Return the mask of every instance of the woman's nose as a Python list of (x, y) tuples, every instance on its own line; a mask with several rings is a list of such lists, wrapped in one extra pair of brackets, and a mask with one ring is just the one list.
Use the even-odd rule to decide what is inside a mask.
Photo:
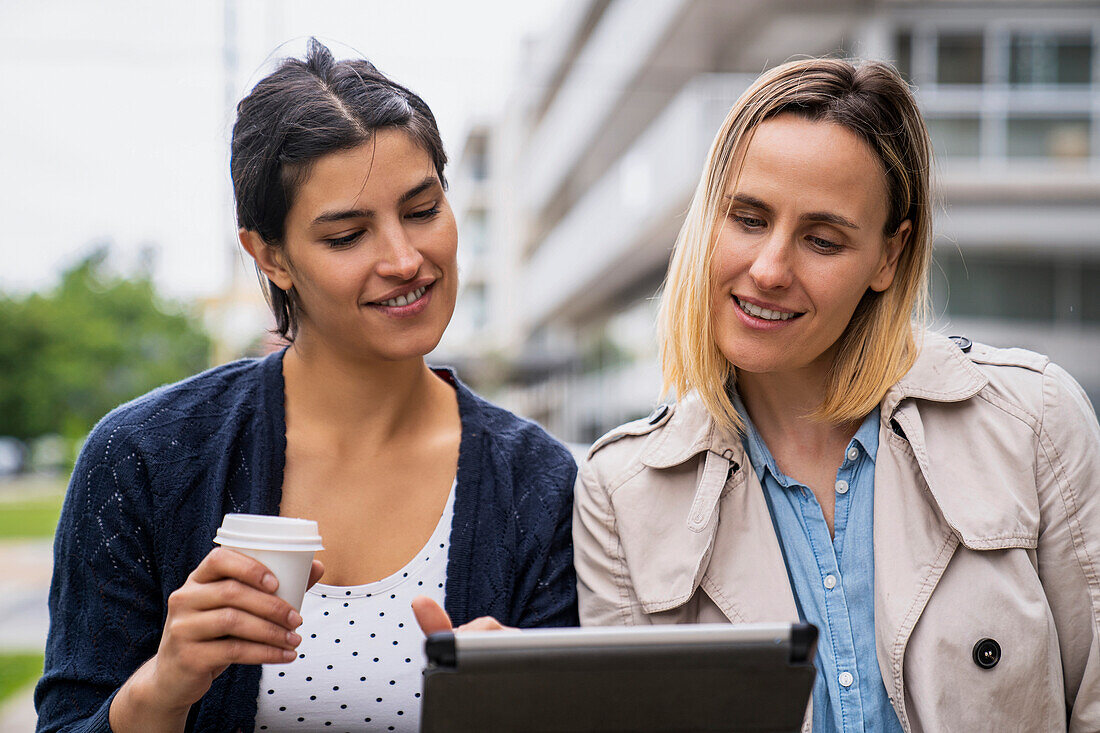
[(423, 256), (415, 246), (402, 225), (393, 225), (382, 232), (383, 250), (376, 268), (379, 276), (410, 280), (416, 276), (424, 260)]
[(757, 252), (749, 273), (756, 286), (762, 290), (771, 290), (789, 287), (793, 278), (790, 248), (786, 237), (777, 232), (775, 236), (770, 237)]

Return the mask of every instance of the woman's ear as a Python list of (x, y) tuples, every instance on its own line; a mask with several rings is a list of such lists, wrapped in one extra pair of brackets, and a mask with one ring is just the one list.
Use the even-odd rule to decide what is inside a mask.
[(238, 232), (238, 237), (242, 246), (255, 261), (258, 267), (271, 282), (284, 291), (292, 290), (293, 284), (289, 270), (285, 262), (280, 249), (272, 246), (265, 242), (258, 232), (240, 228)]
[(907, 244), (912, 228), (911, 222), (907, 219), (900, 224), (895, 234), (885, 240), (884, 246), (885, 248), (883, 260), (879, 270), (870, 283), (870, 288), (877, 292), (883, 292), (891, 285), (896, 273), (897, 264), (901, 253)]

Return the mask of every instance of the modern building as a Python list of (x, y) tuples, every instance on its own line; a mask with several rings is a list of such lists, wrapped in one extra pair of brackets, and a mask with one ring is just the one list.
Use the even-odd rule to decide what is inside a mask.
[[(532, 44), (519, 88), (502, 119), (473, 129), (462, 158), (487, 163), (460, 215), (461, 239), (480, 249), (479, 265), (469, 267), (459, 309), (473, 314), (458, 347), (472, 361), (493, 364), (487, 389), (514, 410), (537, 419), (563, 440), (586, 443), (617, 423), (647, 413), (660, 397), (654, 333), (655, 301), (671, 248), (713, 136), (730, 105), (763, 69), (802, 55), (852, 55), (892, 60), (915, 87), (937, 149), (936, 329), (996, 344), (1025, 346), (1048, 354), (1071, 370), (1097, 402), (1100, 397), (1100, 2), (821, 0), (580, 0), (566, 4), (555, 25)], [(468, 179), (455, 178), (455, 195)]]

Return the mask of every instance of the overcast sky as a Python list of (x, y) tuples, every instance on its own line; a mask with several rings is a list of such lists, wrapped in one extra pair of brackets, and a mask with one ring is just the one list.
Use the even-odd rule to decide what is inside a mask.
[[(0, 290), (24, 292), (52, 284), (58, 272), (98, 242), (111, 241), (120, 268), (130, 267), (143, 247), (155, 248), (157, 282), (170, 296), (187, 297), (214, 293), (228, 281), (233, 231), (228, 173), (228, 137), (232, 122), (226, 99), (223, 48), (226, 0), (1, 0), (0, 11), (0, 195)], [(418, 0), (236, 0), (239, 65), (232, 96), (239, 98), (270, 67), (272, 57), (301, 54), (306, 36), (314, 35), (331, 44), (338, 58), (362, 52), (384, 72), (421, 94), (437, 116), (449, 154), (454, 158), (469, 120), (499, 110), (517, 75), (522, 40), (553, 22), (564, 0)]]

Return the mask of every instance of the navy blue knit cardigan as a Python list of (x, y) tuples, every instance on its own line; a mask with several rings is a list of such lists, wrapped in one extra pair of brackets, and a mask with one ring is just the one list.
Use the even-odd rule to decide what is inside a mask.
[[(212, 540), (225, 512), (279, 514), (285, 455), (284, 389), (281, 351), (260, 360), (241, 360), (159, 389), (113, 411), (94, 428), (74, 469), (55, 540), (45, 672), (35, 691), (39, 731), (109, 731), (108, 710), (117, 688), (158, 649), (168, 598), (213, 546)], [(571, 541), (572, 490), (577, 466), (568, 451), (539, 427), (477, 397), (448, 370), (437, 371), (456, 389), (462, 429), (444, 605), (456, 625), (486, 614), (517, 627), (578, 625)], [(215, 680), (207, 694), (191, 709), (189, 731), (253, 731), (260, 672), (259, 666), (234, 665)]]

